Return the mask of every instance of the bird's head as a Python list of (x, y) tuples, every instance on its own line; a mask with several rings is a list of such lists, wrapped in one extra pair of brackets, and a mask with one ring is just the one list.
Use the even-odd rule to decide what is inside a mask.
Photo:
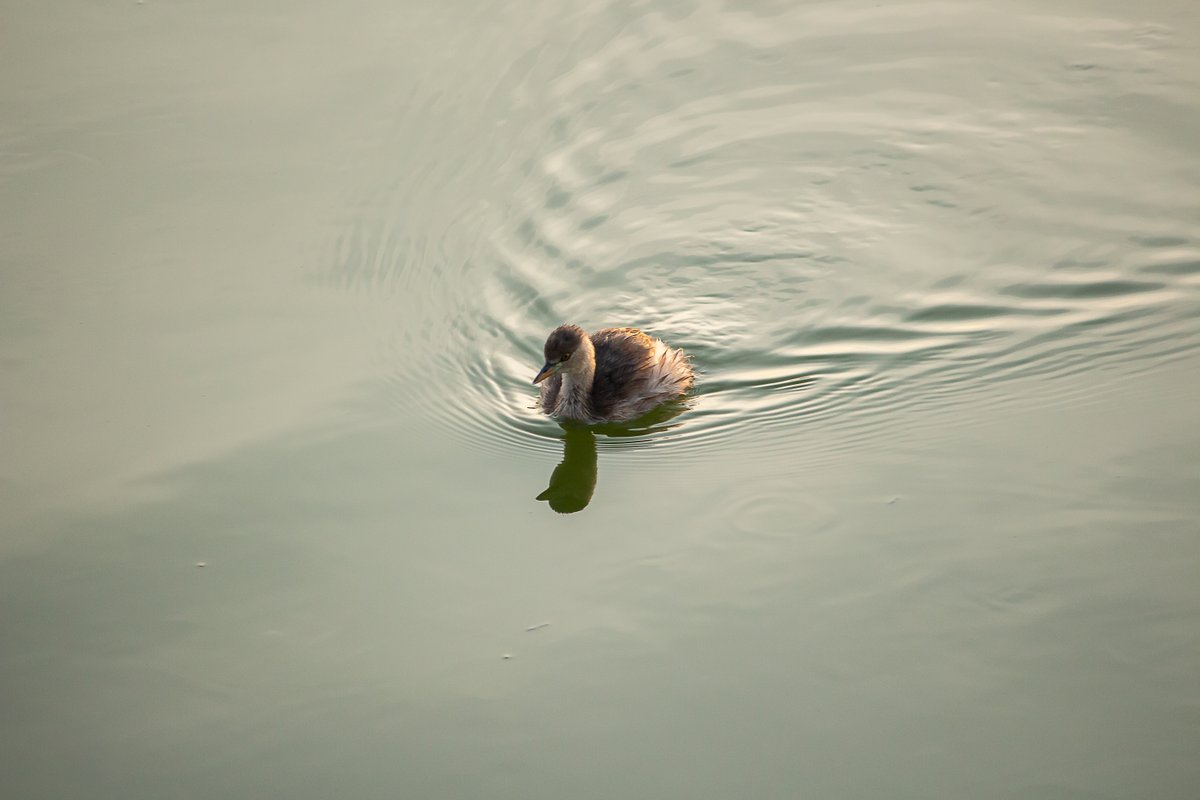
[(564, 369), (569, 369), (572, 363), (573, 356), (582, 349), (586, 334), (583, 329), (575, 325), (562, 325), (551, 332), (545, 343), (544, 349), (545, 363), (533, 381), (536, 385)]

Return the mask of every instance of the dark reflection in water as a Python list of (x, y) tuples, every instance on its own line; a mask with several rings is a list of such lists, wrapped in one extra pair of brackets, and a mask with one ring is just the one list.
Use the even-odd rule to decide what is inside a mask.
[(641, 437), (670, 430), (674, 426), (665, 424), (683, 412), (689, 406), (685, 400), (663, 404), (632, 423), (620, 424), (614, 423), (585, 427), (570, 423), (563, 424), (563, 457), (552, 473), (547, 488), (535, 499), (548, 502), (551, 509), (561, 514), (575, 513), (587, 507), (593, 496), (598, 476), (597, 433), (614, 438)]
[(535, 499), (548, 502), (551, 509), (561, 514), (575, 513), (588, 505), (593, 495), (597, 479), (597, 451), (595, 434), (587, 428), (569, 428), (564, 430), (564, 451), (563, 458), (551, 475), (548, 487)]

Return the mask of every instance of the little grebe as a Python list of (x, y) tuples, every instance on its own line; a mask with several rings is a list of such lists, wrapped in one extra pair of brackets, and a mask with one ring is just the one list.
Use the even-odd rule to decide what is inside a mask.
[(664, 402), (685, 394), (693, 385), (694, 377), (689, 357), (682, 350), (673, 348), (635, 328), (605, 328), (589, 335), (577, 325), (561, 325), (550, 334), (544, 346), (545, 364), (532, 382), (541, 385), (539, 404), (545, 414), (588, 424), (624, 421), (638, 417)]

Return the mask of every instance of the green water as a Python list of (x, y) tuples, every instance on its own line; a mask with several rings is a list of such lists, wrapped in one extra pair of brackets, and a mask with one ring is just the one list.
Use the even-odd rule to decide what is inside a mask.
[[(6, 798), (1191, 798), (1200, 781), (1200, 15), (1188, 2), (674, 3), (38, 3), (14, 1), (0, 27), (0, 793)], [(702, 374), (688, 408), (633, 429), (564, 430), (531, 409), (544, 335), (559, 323), (638, 325), (693, 354)]]

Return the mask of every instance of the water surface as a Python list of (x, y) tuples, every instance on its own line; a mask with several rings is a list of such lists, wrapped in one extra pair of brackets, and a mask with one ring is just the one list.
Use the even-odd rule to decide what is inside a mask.
[[(485, 797), (1192, 798), (1200, 778), (1200, 419), (1200, 19), (1188, 3), (754, 3), (315, 4), (10, 4), (0, 40), (0, 774), (11, 797)], [(568, 431), (532, 410), (542, 340), (559, 323), (637, 325), (692, 353), (702, 374), (687, 407), (630, 426)]]

